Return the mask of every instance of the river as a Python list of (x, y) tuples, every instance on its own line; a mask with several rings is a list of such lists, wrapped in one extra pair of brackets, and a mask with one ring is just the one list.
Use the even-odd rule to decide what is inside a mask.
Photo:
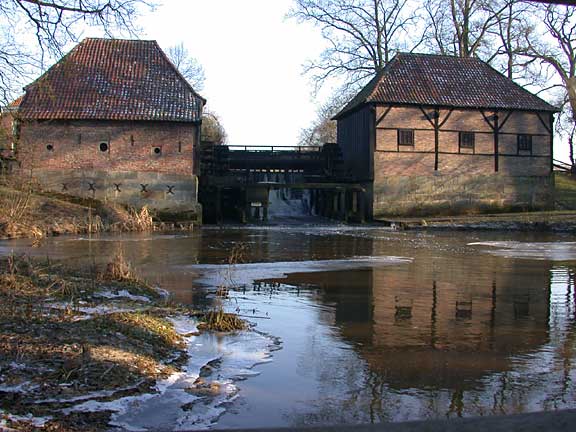
[[(572, 237), (559, 234), (496, 232), (401, 232), (375, 227), (299, 225), (259, 227), (207, 227), (183, 234), (138, 234), (91, 237), (53, 237), (33, 249), (29, 240), (0, 241), (0, 253), (25, 253), (80, 263), (106, 262), (119, 247), (142, 276), (172, 292), (178, 301), (206, 308), (217, 301), (256, 324), (257, 331), (275, 338), (269, 361), (255, 366), (252, 373), (236, 383), (238, 393), (221, 403), (215, 426), (223, 428), (346, 424), (515, 413), (576, 407), (576, 288), (576, 243)], [(225, 301), (214, 296), (217, 286), (234, 287)]]

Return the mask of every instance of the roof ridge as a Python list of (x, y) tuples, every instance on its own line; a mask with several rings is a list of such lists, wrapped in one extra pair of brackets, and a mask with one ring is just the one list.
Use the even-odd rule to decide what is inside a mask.
[(398, 51), (395, 56), (395, 57), (399, 55), (404, 56), (410, 56), (414, 57), (418, 56), (427, 57), (436, 57), (453, 59), (458, 60), (472, 60), (481, 62), (486, 63), (478, 57), (473, 56), (467, 57), (463, 57), (452, 55), (447, 54), (427, 53), (418, 52)]
[(109, 41), (127, 41), (132, 42), (130, 41), (139, 42), (157, 42), (156, 40), (152, 39), (132, 39), (124, 38), (104, 37), (84, 37), (77, 45), (81, 44), (88, 40)]

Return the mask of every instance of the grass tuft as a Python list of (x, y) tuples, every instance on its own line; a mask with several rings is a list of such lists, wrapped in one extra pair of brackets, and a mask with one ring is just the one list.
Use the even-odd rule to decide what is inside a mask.
[(199, 329), (204, 330), (208, 330), (222, 332), (230, 332), (242, 330), (248, 328), (247, 323), (235, 314), (231, 313), (226, 313), (222, 309), (218, 310), (213, 310), (204, 314), (202, 321), (198, 326)]

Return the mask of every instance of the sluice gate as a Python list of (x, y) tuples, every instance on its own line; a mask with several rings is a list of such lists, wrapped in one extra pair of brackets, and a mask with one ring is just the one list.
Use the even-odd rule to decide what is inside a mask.
[(220, 223), (226, 221), (245, 223), (249, 222), (268, 221), (271, 215), (283, 211), (285, 216), (319, 216), (352, 222), (364, 222), (365, 186), (346, 181), (346, 175), (340, 148), (335, 144), (326, 144), (321, 147), (290, 147), (272, 146), (268, 147), (228, 146), (203, 144), (198, 155), (200, 177), (199, 200), (203, 207), (203, 219), (205, 223)]

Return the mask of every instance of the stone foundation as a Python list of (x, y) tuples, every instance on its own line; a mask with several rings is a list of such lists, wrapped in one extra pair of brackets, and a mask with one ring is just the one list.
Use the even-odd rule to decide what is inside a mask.
[(374, 184), (373, 200), (374, 204), (373, 213), (375, 217), (387, 215), (404, 216), (467, 214), (521, 210), (544, 210), (553, 208), (554, 196), (554, 185), (552, 176), (522, 176), (514, 177), (496, 174), (472, 176), (466, 175), (455, 175), (400, 176), (383, 178)]
[(172, 174), (149, 172), (141, 172), (86, 170), (63, 171), (53, 170), (37, 170), (33, 172), (34, 181), (43, 189), (70, 195), (114, 202), (138, 208), (145, 206), (161, 212), (180, 213), (189, 213), (196, 216), (201, 215), (197, 201), (197, 177), (192, 175)]

